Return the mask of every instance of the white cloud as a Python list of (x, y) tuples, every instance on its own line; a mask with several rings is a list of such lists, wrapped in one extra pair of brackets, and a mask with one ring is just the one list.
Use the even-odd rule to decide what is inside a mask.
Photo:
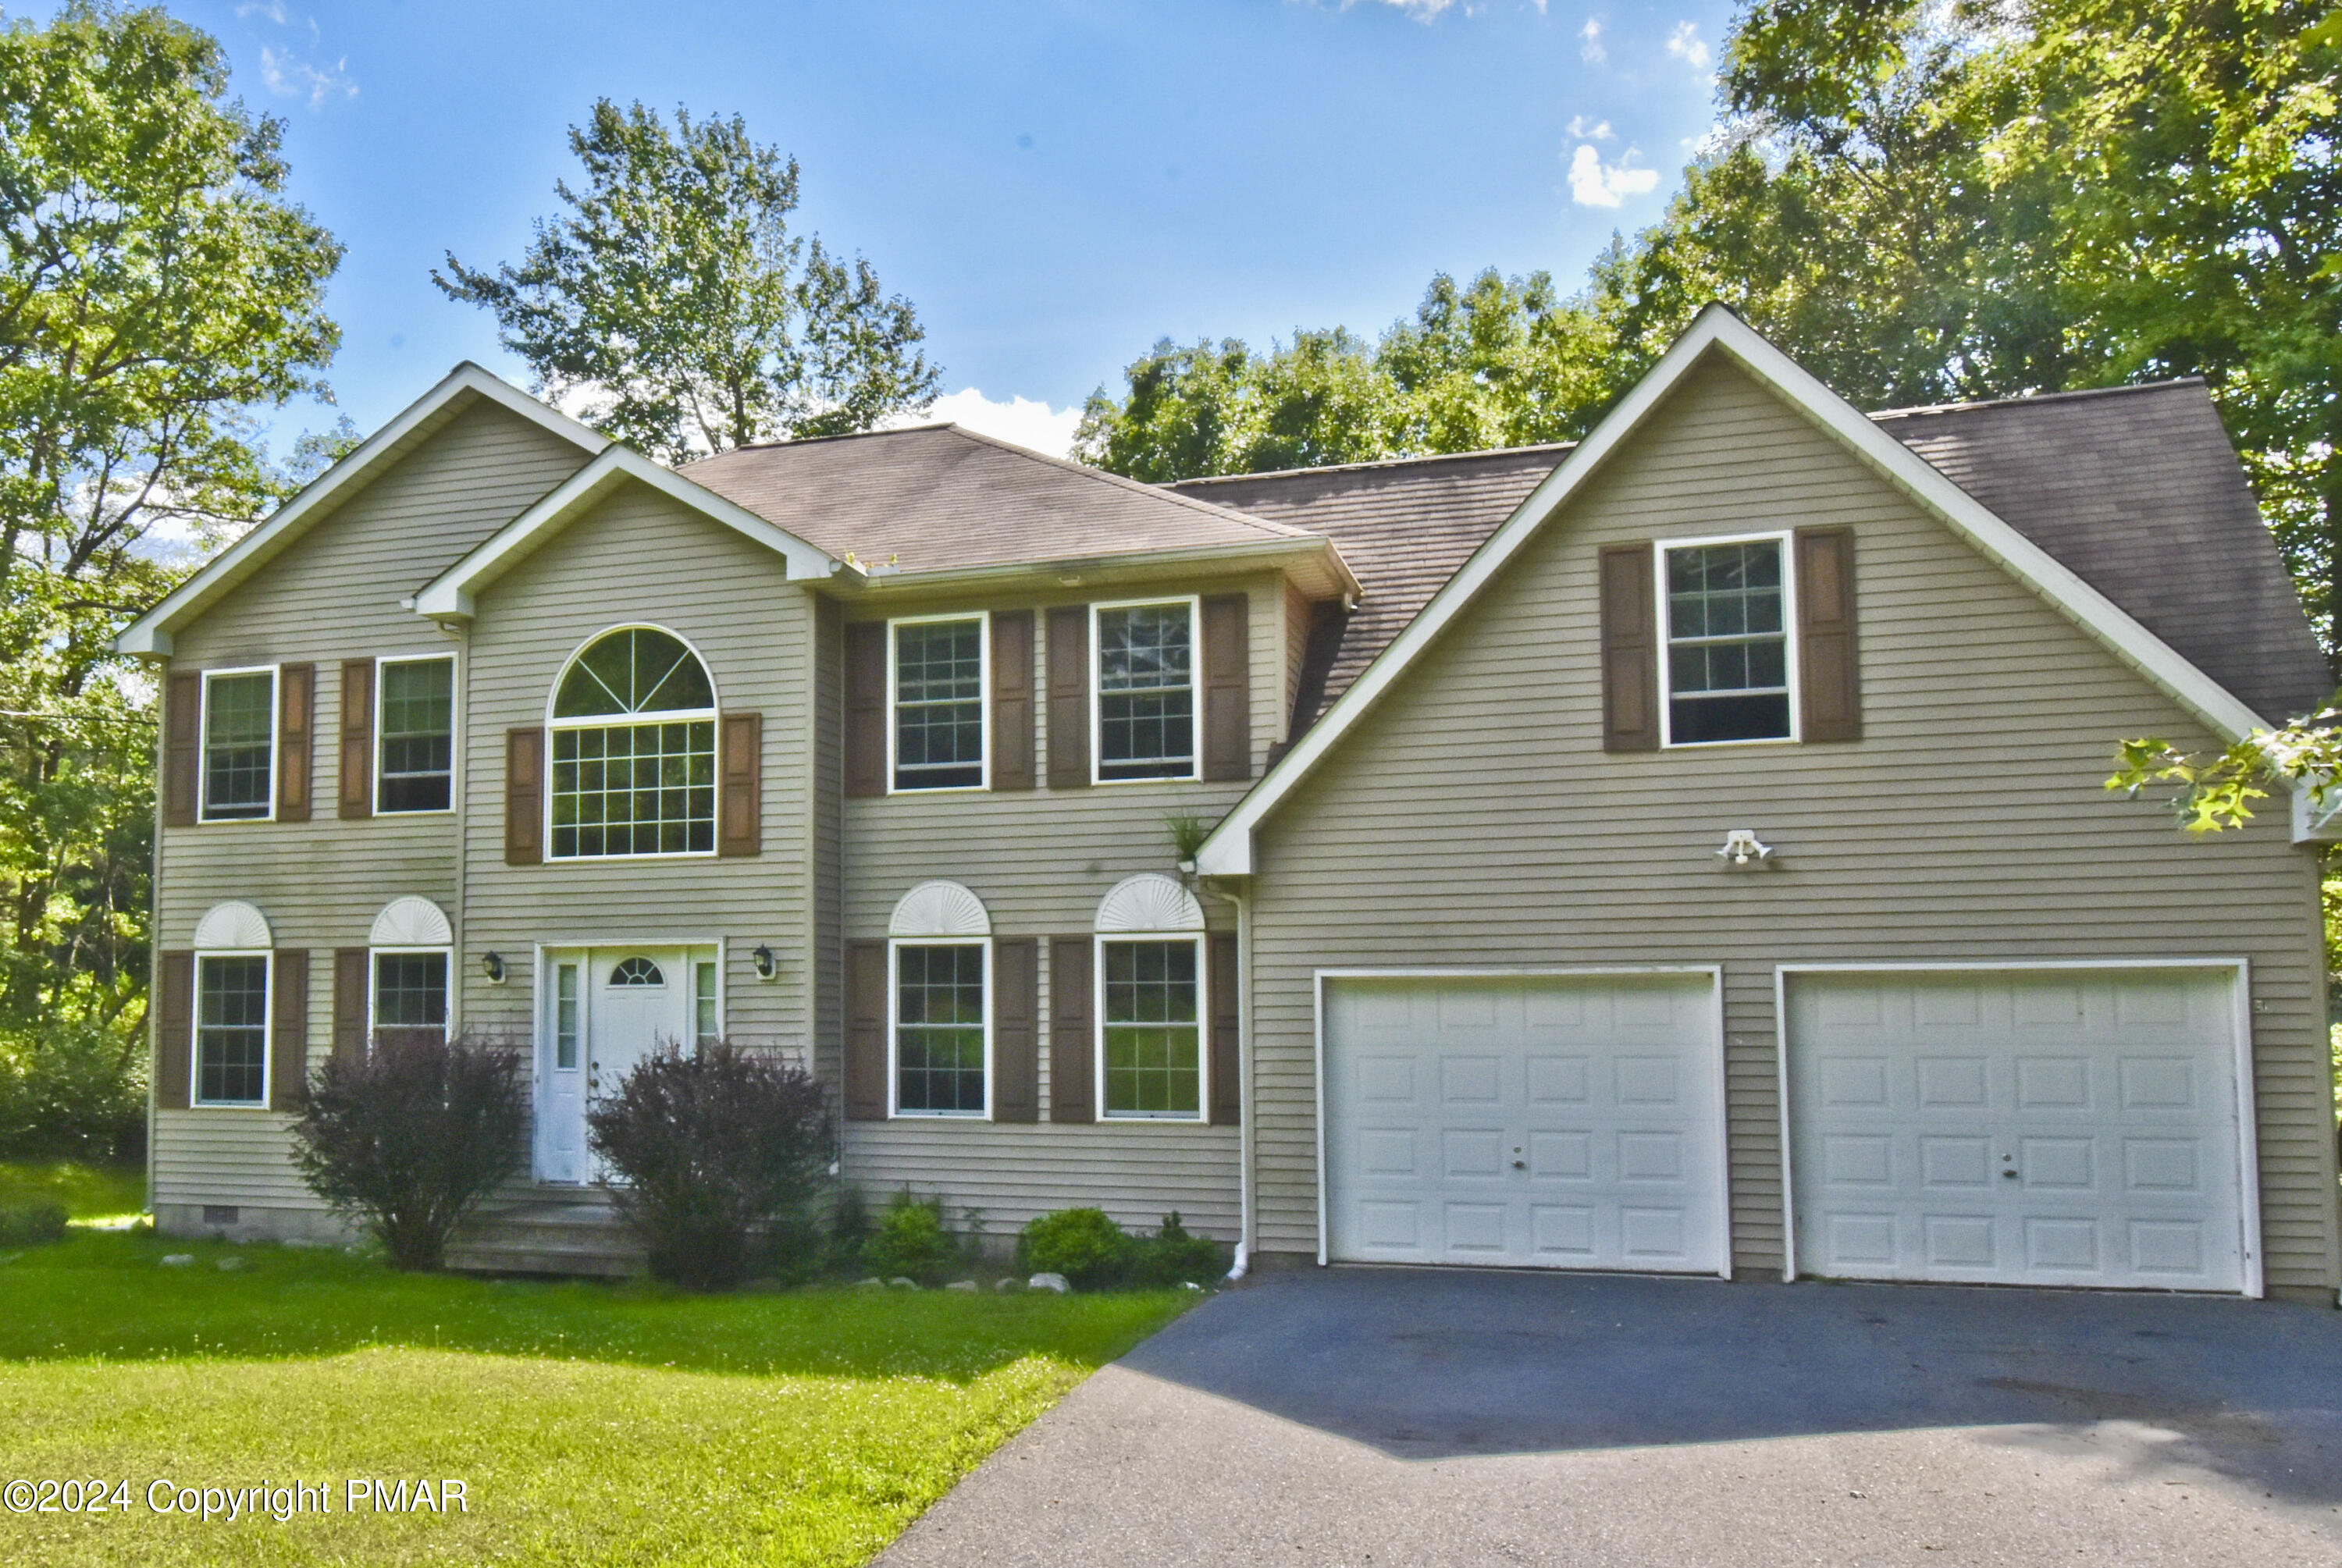
[[(1416, 20), (1427, 24), (1447, 11), (1461, 6), (1466, 15), (1472, 15), (1476, 7), (1467, 0), (1376, 0), (1381, 4), (1401, 11)], [(1340, 8), (1347, 11), (1362, 0), (1339, 0)]]
[(1630, 147), (1616, 165), (1605, 165), (1594, 145), (1582, 143), (1574, 150), (1567, 175), (1573, 201), (1579, 205), (1616, 209), (1626, 197), (1646, 195), (1655, 189), (1658, 179), (1657, 170), (1629, 166), (1637, 154)]
[(324, 70), (264, 45), (261, 51), (262, 77), (268, 89), (280, 96), (295, 97), (307, 96), (311, 109), (320, 108), (330, 97), (356, 97), (359, 88), (347, 74), (345, 56)]
[(1573, 140), (1599, 142), (1613, 139), (1613, 129), (1607, 121), (1589, 122), (1583, 115), (1574, 116), (1567, 127), (1568, 134)]
[(235, 13), (240, 19), (258, 15), (282, 26), (286, 21), (286, 14), (281, 0), (246, 0), (235, 6)]
[(1599, 65), (1607, 60), (1607, 52), (1601, 41), (1604, 28), (1596, 18), (1588, 17), (1580, 31), (1581, 56), (1587, 63)]
[(988, 399), (979, 389), (970, 387), (939, 396), (926, 412), (894, 422), (902, 424), (919, 424), (945, 421), (1054, 456), (1068, 455), (1082, 411), (1076, 405), (1056, 410), (1045, 402), (1013, 395), (1004, 400)]
[(1666, 42), (1666, 48), (1669, 55), (1684, 61), (1696, 71), (1704, 71), (1709, 66), (1712, 57), (1709, 46), (1699, 35), (1696, 24), (1686, 21), (1676, 25)]

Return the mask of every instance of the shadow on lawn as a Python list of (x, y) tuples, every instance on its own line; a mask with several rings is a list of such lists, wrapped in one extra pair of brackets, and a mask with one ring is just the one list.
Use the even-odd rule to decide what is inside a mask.
[[(963, 1383), (1033, 1354), (1087, 1366), (1115, 1359), (1180, 1312), (1190, 1293), (975, 1296), (935, 1291), (876, 1293), (818, 1287), (780, 1293), (692, 1296), (638, 1281), (612, 1285), (396, 1274), (376, 1260), (333, 1252), (204, 1243), (138, 1233), (81, 1233), (61, 1243), (12, 1253), (0, 1266), (0, 1361), (310, 1357), (385, 1344), (760, 1375), (923, 1376)], [(193, 1255), (187, 1266), (165, 1266), (165, 1255)]]
[[(1714, 1280), (1453, 1270), (1338, 1268), (1272, 1275), (1200, 1311), (1130, 1354), (1126, 1365), (1408, 1458), (1567, 1451), (1930, 1428), (2001, 1426), (2070, 1433), (2105, 1422), (2149, 1428), (2152, 1452), (2250, 1479), (2276, 1496), (2342, 1503), (2342, 1314), (2328, 1308), (2208, 1297), (1907, 1285), (1736, 1284)], [(1993, 1440), (2026, 1443), (2021, 1430)]]

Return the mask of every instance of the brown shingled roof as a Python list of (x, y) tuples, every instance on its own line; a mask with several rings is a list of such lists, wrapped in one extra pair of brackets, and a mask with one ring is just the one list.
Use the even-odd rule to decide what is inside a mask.
[[(2219, 420), (2199, 380), (1938, 408), (1882, 411), (1871, 417), (1968, 493), (2067, 565), (2259, 714), (2277, 722), (2316, 709), (2334, 684)], [(1170, 488), (1335, 539), (1367, 592), (1356, 613), (1313, 643), (1296, 734), (1334, 702), (1570, 450), (1558, 444), (1385, 463), (1193, 480)]]
[(738, 448), (693, 464), (681, 471), (693, 481), (841, 558), (850, 551), (863, 563), (877, 564), (896, 556), (903, 572), (920, 572), (1091, 559), (1125, 554), (1259, 544), (1307, 537), (1306, 531), (1026, 450), (951, 424)]

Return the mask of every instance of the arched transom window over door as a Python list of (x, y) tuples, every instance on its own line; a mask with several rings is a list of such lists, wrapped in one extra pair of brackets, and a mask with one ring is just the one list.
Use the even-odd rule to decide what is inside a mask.
[(656, 627), (616, 629), (596, 638), (574, 657), (556, 685), (551, 711), (550, 853), (556, 859), (715, 853), (716, 811), (716, 695), (704, 663), (678, 636)]

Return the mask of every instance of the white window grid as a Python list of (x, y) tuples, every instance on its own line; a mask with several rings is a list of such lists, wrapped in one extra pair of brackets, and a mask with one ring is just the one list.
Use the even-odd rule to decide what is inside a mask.
[[(959, 612), (889, 619), (886, 624), (886, 792), (890, 794), (926, 794), (986, 791), (991, 787), (992, 756), (992, 659), (990, 612)], [(899, 627), (970, 622), (976, 624), (979, 664), (978, 681), (980, 777), (974, 784), (905, 784), (901, 782), (899, 755), (900, 710)]]
[[(1794, 744), (1800, 740), (1801, 725), (1797, 624), (1793, 535), (1788, 530), (1655, 540), (1654, 584), (1658, 677), (1658, 704), (1662, 745), (1669, 750)], [(1710, 741), (1676, 741), (1672, 734), (1671, 608), (1668, 591), (1668, 554), (1673, 552), (1712, 546), (1770, 542), (1776, 544), (1780, 553), (1783, 631), (1788, 732), (1786, 735)]]
[[(1188, 595), (1092, 603), (1089, 620), (1090, 755), (1092, 784), (1154, 784), (1196, 781), (1201, 779), (1204, 670), (1199, 596)], [(1189, 655), (1188, 684), (1188, 768), (1185, 773), (1120, 778), (1106, 777), (1104, 748), (1105, 723), (1104, 644), (1101, 632), (1104, 616), (1112, 612), (1181, 606), (1186, 611)]]
[[(276, 765), (280, 737), (281, 712), (279, 666), (271, 664), (207, 670), (203, 673), (201, 703), (198, 716), (197, 819), (203, 823), (275, 821), (276, 806)], [(239, 810), (215, 814), (211, 806), (211, 721), (213, 711), (212, 687), (215, 680), (265, 674), (268, 678), (268, 735), (264, 761), (263, 810), (259, 811)]]

